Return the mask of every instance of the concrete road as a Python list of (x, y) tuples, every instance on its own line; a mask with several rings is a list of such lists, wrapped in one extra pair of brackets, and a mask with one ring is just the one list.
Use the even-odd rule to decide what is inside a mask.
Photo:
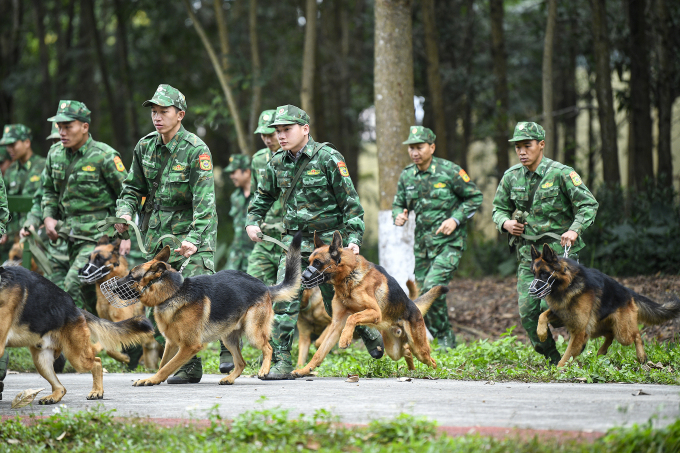
[[(81, 410), (101, 404), (108, 410), (116, 408), (116, 415), (161, 418), (205, 418), (208, 410), (218, 403), (221, 417), (230, 419), (247, 410), (279, 407), (290, 410), (291, 417), (301, 413), (312, 414), (317, 409), (327, 409), (347, 423), (366, 423), (375, 419), (391, 418), (403, 412), (437, 420), (441, 426), (519, 428), (603, 432), (612, 427), (646, 422), (653, 416), (659, 416), (654, 426), (665, 426), (680, 416), (680, 387), (674, 386), (629, 384), (528, 384), (515, 382), (495, 383), (443, 380), (415, 380), (403, 383), (395, 379), (362, 379), (357, 383), (348, 383), (338, 378), (316, 378), (287, 381), (261, 381), (256, 378), (240, 377), (233, 386), (220, 386), (216, 383), (223, 376), (205, 375), (199, 384), (171, 385), (138, 388), (131, 386), (132, 381), (148, 374), (104, 374), (105, 395), (103, 400), (88, 402), (85, 398), (92, 385), (91, 375), (63, 374), (58, 377), (68, 391), (61, 403), (74, 410)], [(13, 411), (9, 406), (14, 396), (24, 389), (47, 387), (38, 397), (50, 394), (49, 384), (37, 374), (21, 373), (6, 376), (0, 415), (51, 414), (54, 406), (29, 406)], [(648, 395), (634, 396), (641, 390)]]

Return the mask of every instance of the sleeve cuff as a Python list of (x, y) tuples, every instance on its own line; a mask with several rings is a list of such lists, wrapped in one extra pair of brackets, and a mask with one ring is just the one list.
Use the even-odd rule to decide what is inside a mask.
[(510, 220), (510, 217), (504, 217), (498, 220), (497, 227), (500, 233), (506, 233), (509, 231), (505, 230), (504, 231), (503, 225), (506, 221)]
[(54, 219), (58, 219), (58, 215), (57, 211), (56, 211), (51, 208), (48, 207), (43, 210), (43, 218), (47, 218), (50, 217)]
[(580, 236), (583, 228), (583, 225), (579, 222), (573, 222), (569, 229), (575, 232)]
[(186, 237), (184, 240), (193, 244), (198, 248), (200, 247), (201, 241), (197, 234), (193, 232), (190, 232)]

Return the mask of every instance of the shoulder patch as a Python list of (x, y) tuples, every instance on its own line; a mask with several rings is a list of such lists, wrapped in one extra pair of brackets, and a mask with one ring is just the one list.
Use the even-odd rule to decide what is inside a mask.
[(569, 175), (574, 185), (574, 186), (578, 186), (582, 184), (582, 181), (580, 177), (576, 171), (573, 171), (569, 173)]
[(341, 175), (344, 177), (349, 177), (349, 173), (345, 163), (343, 162), (338, 162), (337, 165)]
[(461, 169), (458, 174), (463, 180), (466, 183), (470, 181), (470, 178), (463, 168)]
[(203, 170), (207, 171), (212, 170), (212, 164), (211, 160), (210, 155), (206, 154), (202, 154), (200, 155), (199, 156), (199, 166), (201, 170)]
[(34, 175), (30, 177), (29, 181), (32, 182), (36, 182), (40, 180), (40, 175)]
[(125, 167), (120, 157), (119, 156), (115, 156), (114, 159), (115, 166), (118, 171), (121, 172), (125, 171)]

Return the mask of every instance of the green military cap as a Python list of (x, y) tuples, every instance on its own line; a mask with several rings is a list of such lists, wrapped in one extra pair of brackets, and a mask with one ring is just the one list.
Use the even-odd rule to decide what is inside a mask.
[(7, 152), (6, 146), (0, 146), (0, 162), (3, 162), (7, 160), (11, 160), (11, 155), (10, 157), (8, 150)]
[(22, 124), (9, 124), (4, 126), (3, 131), (2, 139), (0, 141), (0, 145), (6, 145), (14, 143), (20, 140), (30, 140), (32, 137), (31, 133), (31, 129)]
[(269, 126), (269, 124), (273, 119), (275, 115), (276, 110), (264, 110), (261, 114), (258, 121), (258, 126), (254, 133), (255, 134), (271, 134), (275, 132), (275, 128)]
[(142, 106), (146, 107), (155, 104), (163, 107), (174, 106), (183, 111), (187, 111), (187, 105), (185, 97), (179, 90), (167, 84), (160, 84), (151, 99), (144, 102)]
[(515, 142), (525, 140), (537, 140), (541, 141), (545, 139), (545, 131), (543, 127), (537, 123), (533, 122), (518, 122), (514, 130), (513, 136), (508, 142)]
[(291, 104), (277, 107), (274, 118), (269, 124), (270, 128), (277, 125), (289, 125), (291, 124), (308, 125), (310, 121), (308, 114), (300, 108)]
[(60, 138), (58, 126), (56, 122), (53, 122), (52, 130), (50, 135), (46, 137), (46, 140), (52, 140), (54, 139), (59, 140)]
[(56, 122), (70, 122), (76, 120), (86, 123), (91, 123), (91, 112), (83, 102), (72, 100), (60, 100), (58, 106), (58, 110), (56, 115), (47, 119), (47, 121)]
[(410, 145), (408, 144), (427, 143), (432, 144), (436, 140), (436, 136), (432, 130), (423, 126), (411, 126), (409, 130), (409, 135), (406, 141), (401, 144)]
[(239, 169), (242, 170), (251, 169), (251, 160), (250, 156), (243, 154), (232, 154), (229, 159), (229, 164), (224, 170), (227, 174)]

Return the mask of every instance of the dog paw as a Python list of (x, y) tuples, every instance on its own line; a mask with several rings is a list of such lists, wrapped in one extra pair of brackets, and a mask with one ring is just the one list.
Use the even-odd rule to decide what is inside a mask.
[(227, 376), (219, 381), (219, 385), (233, 385), (234, 383), (234, 379), (229, 379)]
[(291, 375), (294, 377), (298, 378), (303, 377), (308, 375), (311, 371), (306, 371), (303, 367), (302, 369), (298, 369), (291, 372)]
[(103, 390), (102, 392), (96, 391), (91, 391), (86, 398), (88, 400), (103, 399)]
[(546, 341), (547, 337), (547, 328), (543, 326), (539, 326), (537, 329), (537, 334), (540, 341), (542, 342)]
[(151, 386), (159, 384), (149, 379), (141, 379), (136, 381), (133, 384), (133, 386), (139, 387), (140, 386)]
[(343, 338), (345, 337), (341, 338), (338, 344), (339, 348), (344, 349), (348, 348), (351, 342), (352, 338)]
[(38, 403), (40, 405), (50, 405), (55, 404), (60, 401), (58, 400), (56, 400), (52, 397), (47, 397), (40, 399)]

